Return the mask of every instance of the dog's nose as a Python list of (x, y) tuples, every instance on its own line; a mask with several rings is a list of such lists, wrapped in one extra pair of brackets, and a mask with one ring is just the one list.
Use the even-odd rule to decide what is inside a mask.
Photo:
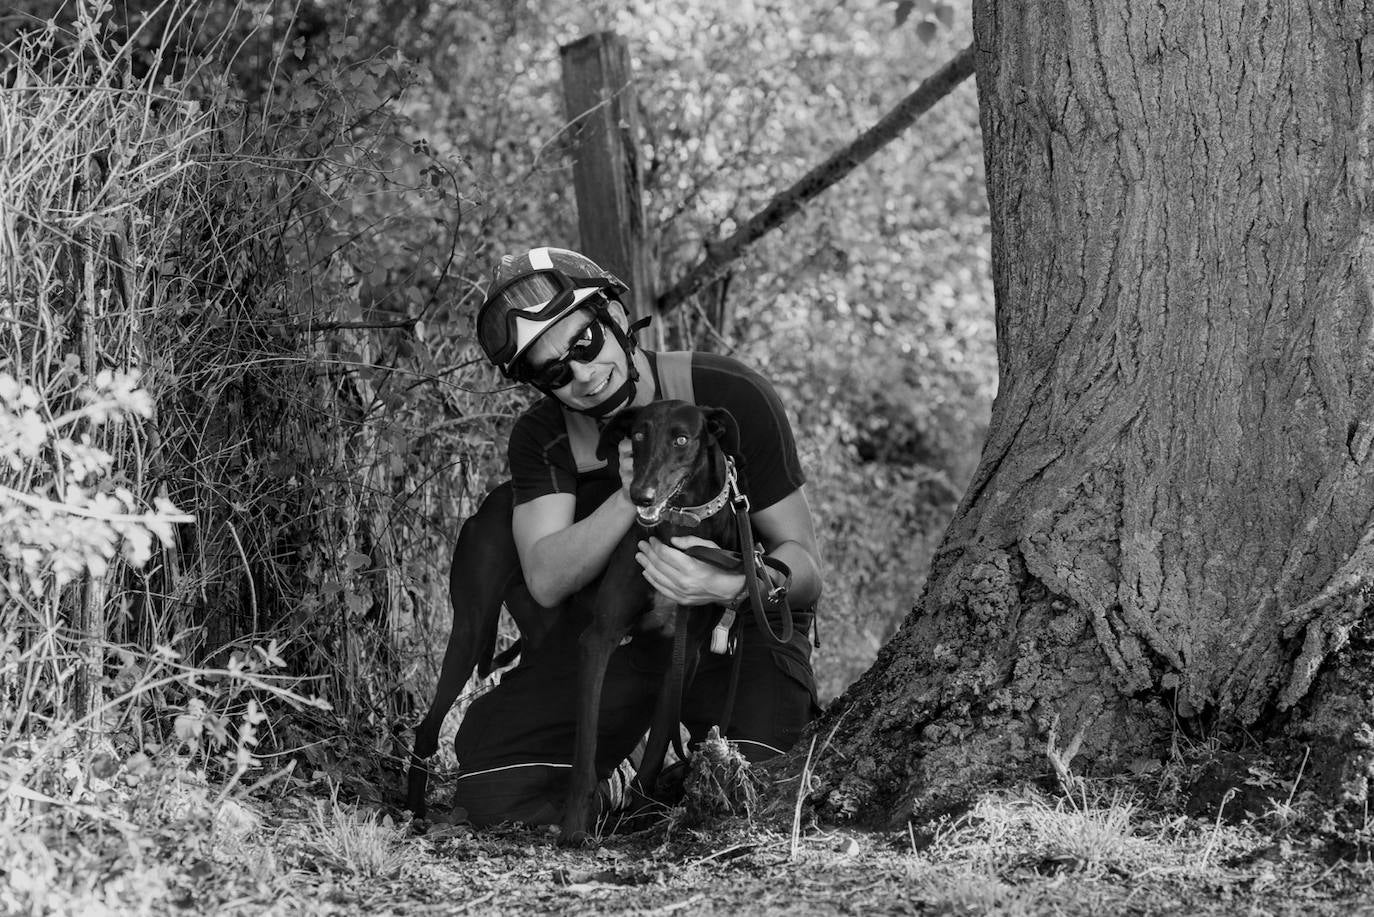
[(648, 488), (636, 488), (631, 491), (631, 499), (636, 506), (643, 507), (647, 507), (652, 506), (655, 501), (656, 492), (655, 488), (650, 487)]

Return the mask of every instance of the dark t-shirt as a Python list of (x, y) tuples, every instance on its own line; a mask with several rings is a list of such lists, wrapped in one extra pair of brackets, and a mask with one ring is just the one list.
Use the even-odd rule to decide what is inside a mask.
[[(739, 427), (744, 486), (753, 511), (765, 509), (797, 490), (806, 481), (796, 453), (794, 437), (780, 400), (769, 381), (731, 357), (708, 353), (692, 353), (691, 378), (696, 405), (728, 409)], [(577, 496), (576, 519), (584, 518), (619, 486), (618, 466), (613, 462), (591, 471), (578, 472), (561, 403), (549, 396), (518, 417), (509, 440), (509, 460), (517, 505), (552, 493), (568, 493)], [(657, 384), (657, 355), (646, 351)], [(665, 397), (662, 384), (657, 386), (659, 397)]]
[[(707, 353), (691, 353), (692, 400), (699, 406), (726, 408), (734, 417), (740, 432), (741, 489), (748, 495), (752, 511), (766, 509), (794, 492), (805, 483), (790, 424), (773, 386), (765, 379), (733, 358)], [(570, 493), (576, 496), (575, 520), (588, 516), (620, 486), (618, 463), (612, 462), (592, 470), (578, 471), (562, 404), (550, 396), (535, 404), (517, 419), (509, 442), (509, 460), (517, 505), (553, 493)], [(807, 626), (799, 626), (791, 642), (777, 647), (759, 632), (752, 614), (745, 613), (741, 621), (743, 645), (767, 651), (777, 670), (804, 687), (809, 695), (808, 717), (817, 711), (815, 682), (810, 663), (810, 648)], [(657, 354), (646, 350), (660, 399), (673, 396), (663, 390)], [(597, 591), (595, 581), (573, 597), (574, 604), (593, 601)], [(813, 608), (793, 609), (794, 614), (815, 612)], [(707, 656), (709, 666), (723, 657)]]

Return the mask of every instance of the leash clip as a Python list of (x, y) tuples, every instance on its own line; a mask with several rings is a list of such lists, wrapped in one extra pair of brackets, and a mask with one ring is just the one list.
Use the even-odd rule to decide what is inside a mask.
[(726, 455), (726, 488), (730, 495), (730, 500), (738, 512), (748, 513), (750, 509), (749, 498), (739, 490), (734, 460), (731, 456)]

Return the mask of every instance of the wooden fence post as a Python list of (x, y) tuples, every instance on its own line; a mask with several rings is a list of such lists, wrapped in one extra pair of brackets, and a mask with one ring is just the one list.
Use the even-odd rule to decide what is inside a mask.
[(639, 155), (639, 115), (627, 42), (613, 32), (592, 33), (560, 48), (566, 114), (572, 125), (574, 180), (579, 220), (580, 250), (631, 286), (628, 305), (635, 316), (652, 315), (656, 318), (644, 343), (655, 350), (663, 348), (664, 328), (656, 307), (656, 272), (646, 229), (642, 197), (642, 171)]

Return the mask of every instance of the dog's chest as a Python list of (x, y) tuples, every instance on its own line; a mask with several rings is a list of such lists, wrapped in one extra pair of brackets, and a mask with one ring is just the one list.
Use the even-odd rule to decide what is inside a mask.
[[(736, 534), (725, 517), (719, 515), (706, 520), (702, 525), (690, 526), (666, 523), (658, 525), (649, 531), (640, 531), (640, 538), (652, 536), (667, 544), (675, 537), (688, 535), (714, 542), (719, 547), (726, 550), (738, 550)], [(669, 638), (674, 634), (676, 603), (650, 588), (644, 609), (631, 627), (633, 634)]]
[(671, 637), (674, 631), (676, 603), (656, 592), (652, 592), (650, 604), (637, 620), (633, 628), (635, 633), (642, 636)]

